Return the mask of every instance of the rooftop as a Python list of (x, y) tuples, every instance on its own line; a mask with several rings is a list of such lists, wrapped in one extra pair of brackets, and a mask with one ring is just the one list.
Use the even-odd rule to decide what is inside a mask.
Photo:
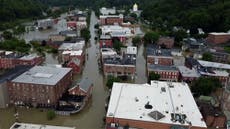
[(217, 35), (229, 35), (230, 37), (230, 33), (220, 32), (213, 32), (208, 34)]
[[(155, 81), (151, 81), (151, 85), (147, 84), (138, 84), (118, 83), (114, 83), (113, 86), (108, 109), (106, 117), (111, 117), (127, 119), (141, 121), (156, 122), (177, 125), (189, 126), (190, 124), (193, 126), (206, 128), (206, 125), (198, 108), (190, 90), (186, 83), (171, 82)], [(157, 114), (158, 117), (154, 117), (150, 114)], [(180, 116), (180, 120), (176, 119)], [(173, 115), (175, 112), (175, 116)]]
[(199, 60), (198, 61), (202, 66), (206, 67), (210, 67), (219, 69), (223, 69), (230, 70), (230, 65), (228, 64), (219, 63), (207, 61)]
[(84, 48), (85, 44), (85, 42), (83, 41), (75, 43), (64, 43), (57, 49), (60, 50), (82, 50)]
[(25, 123), (15, 123), (9, 128), (12, 129), (75, 129), (75, 127), (68, 127), (58, 126), (44, 125), (33, 124)]
[(30, 55), (26, 55), (20, 58), (20, 59), (25, 60), (29, 60), (39, 57), (37, 54), (28, 54)]
[(180, 66), (176, 67), (178, 68), (180, 72), (183, 77), (200, 77), (200, 74), (196, 71), (198, 70), (193, 69), (195, 68), (190, 69), (185, 66)]
[(12, 81), (12, 82), (21, 83), (40, 84), (43, 85), (54, 85), (60, 81), (63, 77), (71, 71), (71, 68), (58, 68), (46, 66), (34, 66), (34, 67), (27, 71), (22, 74), (13, 80)]
[(117, 56), (104, 58), (103, 60), (104, 64), (108, 64), (119, 65), (136, 65), (136, 56), (134, 55), (129, 55), (127, 54), (123, 57)]
[(83, 78), (78, 85), (79, 85), (80, 89), (81, 89), (86, 92), (88, 91), (91, 86), (92, 86), (93, 82), (87, 78)]
[(148, 65), (148, 69), (153, 70), (159, 70), (166, 71), (164, 70), (169, 71), (178, 71), (178, 69), (174, 66), (168, 66), (160, 65), (156, 65), (152, 64), (154, 65)]
[(71, 56), (75, 56), (75, 55), (79, 56), (82, 55), (83, 50), (82, 52), (82, 50), (78, 50), (74, 51), (66, 50), (67, 51), (63, 51), (62, 54), (70, 54)]
[(147, 56), (164, 56), (171, 57), (172, 55), (170, 50), (168, 49), (162, 49), (156, 46), (147, 46), (146, 51)]

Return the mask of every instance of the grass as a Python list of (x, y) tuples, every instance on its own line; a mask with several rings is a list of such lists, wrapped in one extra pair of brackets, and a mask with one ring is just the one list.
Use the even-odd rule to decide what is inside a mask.
[(225, 46), (224, 49), (227, 53), (230, 53), (230, 46)]

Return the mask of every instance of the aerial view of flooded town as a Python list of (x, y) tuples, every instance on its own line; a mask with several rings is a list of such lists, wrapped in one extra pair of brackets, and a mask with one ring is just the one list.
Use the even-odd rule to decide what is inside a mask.
[(0, 129), (216, 129), (230, 129), (230, 82), (229, 78), (230, 66), (230, 0), (196, 0), (192, 1), (180, 0), (88, 0), (13, 0), (1, 0), (0, 5)]

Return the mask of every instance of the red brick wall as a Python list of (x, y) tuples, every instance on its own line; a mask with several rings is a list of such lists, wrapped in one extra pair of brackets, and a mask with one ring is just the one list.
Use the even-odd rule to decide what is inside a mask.
[[(61, 80), (55, 85), (54, 86), (37, 84), (23, 83), (17, 83), (9, 82), (7, 86), (8, 88), (10, 100), (10, 103), (13, 104), (16, 102), (21, 101), (25, 103), (38, 104), (46, 104), (56, 105), (56, 104), (58, 100), (67, 89), (68, 87), (72, 82), (72, 71), (71, 71)], [(50, 103), (48, 103), (48, 98), (50, 101)]]
[(105, 75), (109, 73), (111, 73), (121, 75), (134, 75), (136, 70), (135, 66), (121, 65), (110, 65), (106, 64), (103, 66), (103, 70)]
[(218, 44), (228, 42), (230, 39), (230, 34), (226, 35), (217, 35), (209, 34), (207, 38), (207, 41), (210, 43)]
[[(129, 125), (131, 127), (146, 129), (171, 129), (169, 128), (173, 125), (171, 124), (166, 124), (158, 122), (151, 122), (143, 121), (131, 120), (127, 119), (115, 118), (114, 119), (110, 117), (106, 117), (106, 124), (115, 123), (119, 123), (119, 125), (124, 126)], [(189, 129), (205, 129), (207, 128), (197, 127), (192, 127)]]
[(155, 60), (158, 59), (158, 65), (170, 66), (173, 65), (173, 58), (171, 57), (167, 57), (153, 56), (148, 56), (147, 59), (147, 63), (151, 64), (155, 64)]
[(100, 48), (104, 47), (103, 46), (103, 45), (107, 47), (111, 47), (112, 49), (113, 46), (112, 39), (108, 39), (110, 40), (100, 40)]
[(152, 70), (148, 69), (148, 76), (150, 72), (155, 72), (155, 73), (160, 75), (161, 79), (160, 77), (160, 80), (167, 80), (178, 81), (179, 79), (179, 71), (171, 71), (157, 70)]
[(123, 22), (123, 18), (115, 17), (110, 17), (106, 18), (100, 18), (100, 21), (101, 25), (113, 25), (115, 23), (122, 24)]

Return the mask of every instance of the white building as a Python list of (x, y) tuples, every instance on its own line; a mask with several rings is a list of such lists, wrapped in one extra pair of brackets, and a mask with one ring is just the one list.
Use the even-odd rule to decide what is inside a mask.
[(133, 6), (133, 11), (136, 12), (138, 11), (138, 5), (135, 3)]
[(100, 9), (100, 13), (103, 15), (116, 14), (116, 8), (115, 7), (111, 8), (107, 8), (103, 7)]
[(129, 37), (133, 36), (132, 31), (130, 28), (126, 27), (122, 27), (118, 25), (106, 25), (101, 27), (102, 33), (102, 35), (110, 34), (112, 37)]
[(77, 129), (74, 127), (68, 127), (58, 126), (44, 125), (35, 124), (23, 123), (15, 123), (9, 128), (12, 129)]
[(188, 85), (185, 83), (171, 82), (155, 81), (151, 81), (151, 85), (147, 84), (138, 84), (118, 83), (114, 83), (112, 90), (108, 109), (106, 117), (107, 126), (112, 126), (116, 125), (123, 126), (129, 125), (129, 127), (137, 128), (160, 129), (168, 129), (174, 126), (178, 126), (198, 129), (206, 129), (207, 127), (193, 97)]

